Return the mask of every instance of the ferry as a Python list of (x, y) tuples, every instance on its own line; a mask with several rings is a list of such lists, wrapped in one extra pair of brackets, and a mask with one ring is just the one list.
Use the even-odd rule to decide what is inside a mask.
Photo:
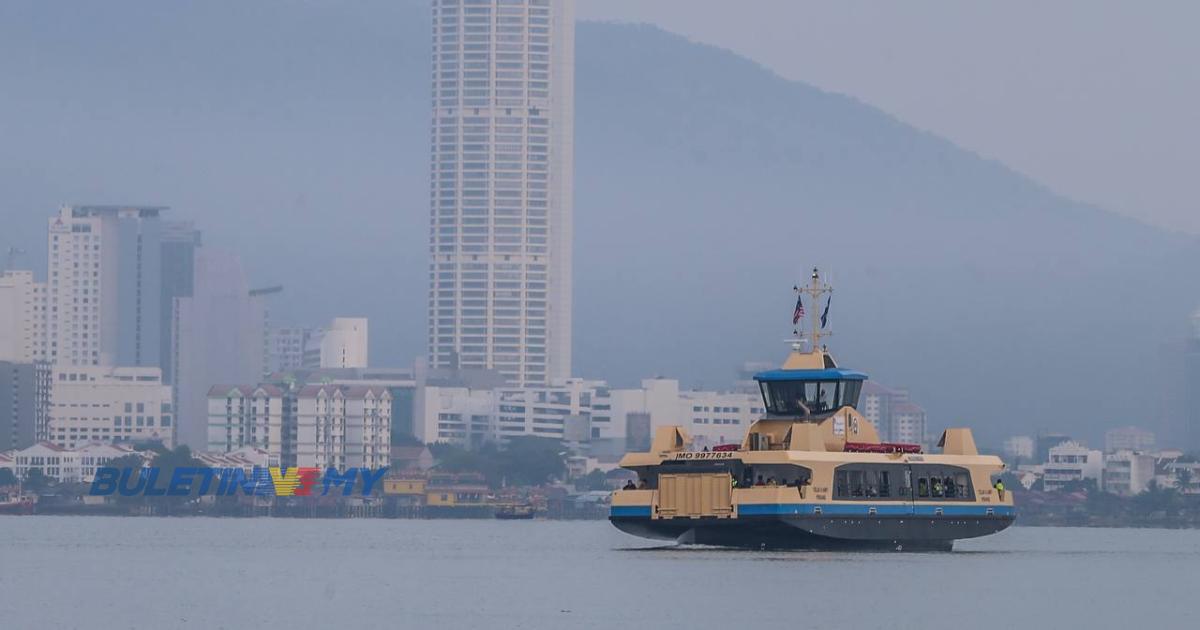
[(649, 451), (626, 453), (619, 465), (636, 473), (639, 481), (612, 494), (609, 522), (630, 535), (681, 543), (752, 548), (838, 550), (842, 549), (950, 551), (956, 540), (989, 535), (1007, 528), (1015, 519), (1012, 494), (994, 483), (1006, 467), (998, 456), (979, 454), (970, 428), (947, 428), (937, 442), (937, 452), (926, 453), (919, 444), (882, 442), (876, 427), (859, 411), (859, 399), (867, 374), (839, 366), (820, 340), (827, 335), (828, 300), (819, 320), (814, 310), (832, 290), (814, 268), (809, 286), (799, 288), (793, 325), (803, 316), (802, 301), (806, 295), (813, 310), (809, 337), (793, 336), (790, 353), (781, 368), (755, 374), (766, 413), (749, 427), (741, 443), (694, 450), (687, 430), (677, 425), (656, 428)]

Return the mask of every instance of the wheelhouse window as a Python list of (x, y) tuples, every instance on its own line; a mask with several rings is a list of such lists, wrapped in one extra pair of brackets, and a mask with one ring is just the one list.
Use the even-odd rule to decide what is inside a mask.
[(856, 407), (861, 388), (861, 381), (853, 380), (796, 380), (792, 381), (760, 381), (760, 388), (767, 411), (772, 414), (804, 417), (831, 413), (844, 406)]

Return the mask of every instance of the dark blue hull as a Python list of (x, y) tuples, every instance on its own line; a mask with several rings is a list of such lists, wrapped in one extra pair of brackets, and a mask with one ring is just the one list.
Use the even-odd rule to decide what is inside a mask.
[(716, 517), (656, 519), (617, 508), (609, 520), (621, 530), (636, 536), (686, 543), (760, 549), (865, 550), (952, 550), (954, 540), (984, 536), (998, 532), (1011, 525), (1015, 517), (1011, 508), (996, 508), (993, 514), (921, 515), (914, 514), (857, 516), (776, 514), (720, 518)]

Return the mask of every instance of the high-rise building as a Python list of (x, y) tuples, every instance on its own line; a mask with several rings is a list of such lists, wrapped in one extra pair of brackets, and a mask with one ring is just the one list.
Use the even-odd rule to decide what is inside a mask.
[(1193, 452), (1200, 452), (1200, 309), (1192, 315), (1193, 333), (1186, 346), (1185, 353), (1184, 378), (1185, 403), (1184, 417), (1186, 425), (1185, 438), (1185, 448)]
[(47, 297), (46, 284), (35, 282), (31, 271), (9, 270), (0, 273), (0, 361), (8, 361), (26, 363), (46, 360), (46, 331)]
[(161, 286), (159, 328), (160, 339), (159, 344), (160, 357), (158, 365), (162, 368), (164, 383), (174, 384), (175, 345), (172, 341), (172, 325), (175, 315), (175, 299), (191, 297), (194, 291), (196, 258), (201, 242), (201, 235), (191, 222), (164, 222), (161, 243)]
[(48, 336), (48, 360), (61, 365), (159, 366), (162, 316), (162, 224), (159, 219), (162, 207), (90, 206), (65, 206), (49, 221)]
[(174, 391), (178, 409), (178, 440), (196, 450), (204, 450), (208, 441), (208, 393), (214, 384), (230, 382), (257, 382), (263, 374), (266, 315), (265, 296), (262, 291), (251, 291), (239, 257), (206, 247), (196, 250), (194, 279), (190, 297), (178, 297), (174, 299), (173, 354)]
[(430, 368), (492, 368), (517, 385), (540, 384), (571, 375), (574, 4), (573, 0), (432, 0), (433, 29), (429, 334)]
[(0, 360), (0, 452), (16, 448), (24, 448), (35, 443), (35, 430), (38, 411), (38, 396), (40, 388), (38, 381), (38, 367), (31, 363), (17, 363)]

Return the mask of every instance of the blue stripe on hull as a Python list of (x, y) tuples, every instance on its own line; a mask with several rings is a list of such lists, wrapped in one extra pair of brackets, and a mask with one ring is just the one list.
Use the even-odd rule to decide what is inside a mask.
[[(816, 513), (815, 508), (821, 508), (821, 516), (843, 517), (848, 516), (939, 516), (937, 510), (942, 509), (940, 516), (976, 517), (997, 516), (1011, 516), (1015, 513), (1011, 506), (992, 506), (976, 504), (966, 505), (943, 504), (939, 505), (895, 503), (891, 504), (848, 504), (822, 503), (820, 504), (742, 504), (738, 506), (738, 516), (767, 516), (812, 515)], [(643, 517), (648, 518), (652, 515), (650, 506), (613, 506), (610, 510), (610, 517)], [(876, 509), (874, 515), (870, 511), (871, 507)], [(988, 514), (989, 509), (994, 512)]]
[(651, 515), (651, 506), (612, 506), (610, 509), (610, 517), (642, 517), (649, 518)]

